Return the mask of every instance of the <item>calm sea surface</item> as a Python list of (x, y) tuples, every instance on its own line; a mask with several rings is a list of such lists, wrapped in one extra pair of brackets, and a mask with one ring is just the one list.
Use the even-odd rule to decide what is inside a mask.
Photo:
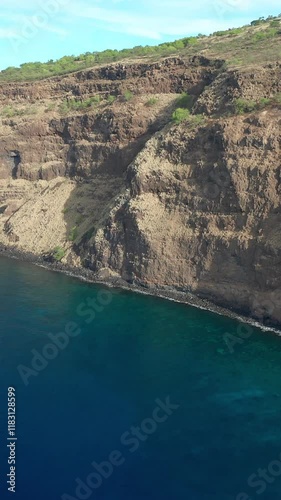
[[(281, 375), (281, 338), (254, 328), (249, 339), (235, 343), (232, 354), (224, 340), (226, 333), (238, 337), (239, 325), (237, 321), (184, 305), (146, 296), (84, 283), (70, 277), (13, 260), (0, 257), (0, 498), (27, 500), (85, 499), (122, 500), (280, 500), (281, 496)], [(7, 492), (7, 475), (11, 467), (7, 462), (9, 457), (7, 419), (7, 387), (16, 388), (16, 494)]]

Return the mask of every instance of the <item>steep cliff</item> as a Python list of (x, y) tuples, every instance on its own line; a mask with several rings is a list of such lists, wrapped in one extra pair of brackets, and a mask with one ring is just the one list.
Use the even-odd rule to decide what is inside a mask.
[[(281, 64), (277, 61), (262, 65), (228, 69), (222, 60), (199, 55), (188, 58), (172, 57), (160, 61), (117, 64), (37, 82), (10, 84), (3, 84), (1, 88), (0, 163), (0, 244), (51, 259), (55, 248), (60, 249), (63, 263), (92, 270), (96, 277), (106, 279), (116, 275), (128, 282), (151, 288), (192, 292), (216, 303), (250, 315), (271, 324), (281, 325), (281, 216), (280, 101), (276, 97), (281, 91)], [(171, 122), (171, 115), (183, 90), (190, 95), (191, 116), (180, 124)], [(237, 99), (247, 104), (255, 100), (256, 105), (246, 113), (237, 114)], [(83, 109), (82, 101), (97, 96), (96, 105)], [(70, 106), (73, 99), (82, 104), (74, 109)]]

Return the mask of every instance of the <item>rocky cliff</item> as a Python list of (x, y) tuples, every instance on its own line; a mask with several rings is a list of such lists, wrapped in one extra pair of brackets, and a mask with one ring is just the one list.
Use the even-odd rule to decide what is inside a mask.
[[(117, 64), (33, 83), (2, 84), (0, 99), (0, 244), (51, 259), (55, 248), (60, 250), (63, 264), (91, 269), (97, 278), (108, 279), (113, 276), (151, 289), (176, 290), (191, 292), (216, 303), (250, 315), (270, 324), (281, 326), (281, 213), (280, 104), (276, 97), (281, 91), (281, 66), (279, 62), (245, 68), (226, 68), (223, 60), (195, 56), (188, 58), (174, 57), (155, 62), (142, 62)], [(181, 123), (170, 122), (181, 91), (191, 95), (191, 117)], [(237, 115), (237, 99), (264, 104)], [(82, 102), (99, 96), (94, 106), (83, 108)], [(71, 104), (74, 100), (82, 105), (72, 109)]]

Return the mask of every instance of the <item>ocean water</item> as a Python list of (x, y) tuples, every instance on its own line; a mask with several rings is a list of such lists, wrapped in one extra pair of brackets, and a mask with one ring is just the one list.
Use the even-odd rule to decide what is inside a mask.
[[(242, 328), (238, 321), (194, 308), (161, 299), (85, 283), (70, 277), (14, 260), (0, 259), (0, 499), (15, 498), (21, 500), (91, 499), (116, 500), (244, 500), (252, 499), (281, 500), (281, 338), (253, 327)], [(15, 387), (16, 394), (16, 493), (7, 492), (8, 455), (7, 440), (7, 387)]]

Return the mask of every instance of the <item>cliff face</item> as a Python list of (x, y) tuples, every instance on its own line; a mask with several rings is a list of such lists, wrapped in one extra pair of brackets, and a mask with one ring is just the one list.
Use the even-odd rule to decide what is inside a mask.
[[(0, 243), (43, 256), (59, 246), (65, 249), (63, 261), (74, 266), (88, 266), (100, 279), (115, 276), (147, 287), (191, 291), (217, 303), (251, 315), (271, 324), (281, 325), (281, 219), (280, 212), (281, 174), (280, 151), (280, 107), (276, 104), (239, 116), (233, 114), (236, 98), (252, 99), (273, 98), (281, 89), (281, 64), (275, 63), (264, 67), (225, 71), (222, 61), (196, 57), (188, 60), (172, 58), (157, 63), (119, 64), (41, 82), (2, 86), (1, 107), (15, 105), (19, 111), (16, 116), (2, 118), (0, 160)], [(171, 114), (181, 91), (189, 92), (193, 99), (192, 113), (204, 113), (203, 119), (171, 124)], [(66, 98), (87, 98), (100, 93), (103, 100), (93, 109), (59, 114), (54, 104)], [(108, 95), (117, 96), (113, 105), (107, 102)], [(134, 96), (126, 100), (123, 96), (128, 89)], [(34, 112), (26, 113), (26, 101)]]

